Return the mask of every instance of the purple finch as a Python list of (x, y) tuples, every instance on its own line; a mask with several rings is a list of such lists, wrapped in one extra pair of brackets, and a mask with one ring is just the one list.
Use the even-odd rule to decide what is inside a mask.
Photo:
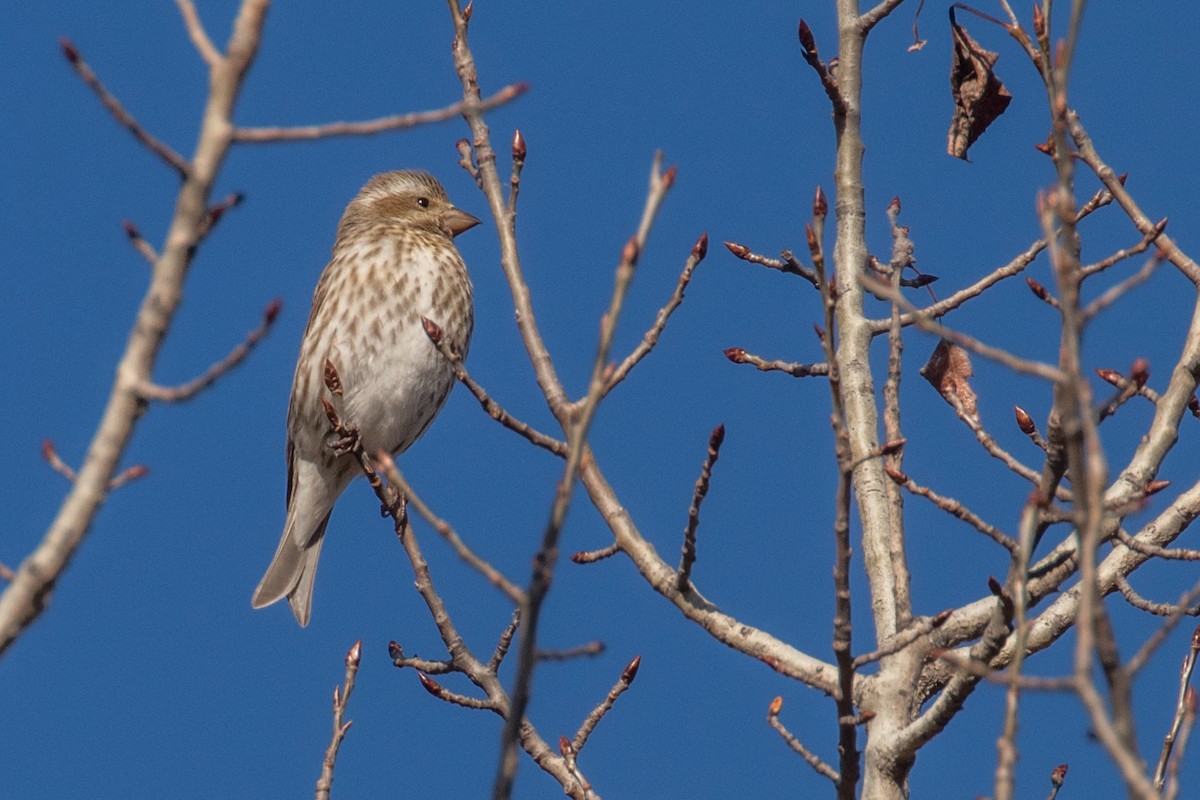
[(251, 600), (257, 609), (287, 597), (297, 621), (304, 627), (309, 622), (315, 573), (323, 539), (335, 501), (361, 469), (353, 455), (335, 453), (332, 433), (320, 399), (327, 394), (323, 376), (326, 358), (335, 366), (343, 388), (342, 417), (357, 428), (365, 451), (401, 453), (423, 434), (443, 405), (455, 381), (451, 366), (423, 332), (422, 316), (438, 324), (451, 347), (466, 356), (473, 327), (472, 286), (464, 263), (455, 247), (453, 237), (480, 223), (477, 218), (452, 206), (441, 184), (421, 171), (394, 171), (372, 177), (347, 207), (341, 219), (331, 258), (318, 283), (293, 382), (287, 422), (287, 515), (282, 537), (273, 559)]

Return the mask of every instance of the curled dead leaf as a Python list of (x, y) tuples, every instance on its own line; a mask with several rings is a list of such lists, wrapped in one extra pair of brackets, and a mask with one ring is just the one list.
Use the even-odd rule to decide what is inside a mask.
[(1004, 112), (1012, 100), (1012, 96), (992, 71), (999, 54), (985, 50), (969, 36), (966, 30), (956, 22), (953, 6), (950, 13), (954, 49), (951, 74), (951, 86), (955, 109), (948, 136), (947, 153), (966, 161), (968, 150), (990, 124)]
[(920, 370), (920, 374), (929, 381), (944, 399), (953, 406), (960, 406), (964, 413), (972, 417), (978, 417), (977, 396), (968, 384), (973, 372), (967, 351), (943, 338), (937, 346), (926, 363)]

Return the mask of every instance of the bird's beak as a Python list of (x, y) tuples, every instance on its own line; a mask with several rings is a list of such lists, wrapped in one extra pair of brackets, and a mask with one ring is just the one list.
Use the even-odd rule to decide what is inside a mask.
[(450, 231), (452, 236), (456, 236), (480, 224), (480, 220), (472, 215), (455, 207), (451, 207), (444, 215), (444, 221), (445, 225)]

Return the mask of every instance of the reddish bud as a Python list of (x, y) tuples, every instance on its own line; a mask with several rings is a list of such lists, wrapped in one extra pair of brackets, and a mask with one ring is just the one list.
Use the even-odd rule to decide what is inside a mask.
[(1003, 587), (995, 577), (988, 575), (987, 584), (989, 589), (993, 595), (999, 596), (1003, 596)]
[(691, 252), (692, 257), (698, 262), (702, 260), (706, 257), (708, 246), (708, 236), (707, 232), (703, 232), (694, 245)]
[(1168, 223), (1168, 217), (1165, 217), (1154, 225), (1153, 235), (1156, 239), (1164, 231)]
[(469, 22), (471, 18), (473, 11), (473, 0), (470, 0), (465, 8), (463, 9), (462, 16), (464, 24)]
[(348, 669), (357, 670), (359, 666), (361, 659), (362, 642), (360, 638), (348, 651), (345, 660), (345, 664)]
[(1063, 763), (1054, 768), (1051, 774), (1051, 782), (1056, 787), (1061, 787), (1067, 774), (1069, 767), (1068, 763)]
[(677, 177), (677, 165), (670, 165), (663, 173), (661, 177), (662, 186), (664, 191), (670, 189), (673, 185)]
[(1196, 415), (1200, 415), (1200, 398), (1193, 394), (1188, 403), (1188, 407), (1191, 412)]
[(724, 244), (732, 254), (741, 259), (745, 259), (750, 252), (749, 248), (736, 242), (725, 241)]
[(886, 442), (881, 448), (881, 454), (886, 455), (893, 455), (901, 451), (905, 445), (907, 440), (904, 437)]
[(747, 353), (743, 348), (731, 347), (723, 351), (725, 356), (731, 361), (738, 364), (746, 363), (746, 357)]
[(620, 681), (628, 686), (633, 681), (637, 674), (640, 667), (641, 657), (640, 655), (633, 658), (626, 666), (621, 674)]
[(48, 461), (52, 461), (56, 454), (56, 449), (52, 440), (48, 438), (42, 441), (41, 452), (43, 458)]
[(824, 193), (822, 187), (818, 185), (815, 192), (813, 206), (813, 214), (814, 218), (822, 219), (827, 216), (828, 208), (828, 204)]
[(1044, 143), (1034, 145), (1035, 149), (1043, 153), (1052, 157), (1056, 154), (1056, 146), (1052, 133), (1049, 133)]
[(1117, 181), (1123, 186), (1125, 185), (1129, 174), (1128, 172), (1123, 173), (1117, 177)]
[(274, 298), (265, 307), (263, 316), (264, 322), (268, 325), (272, 324), (278, 316), (282, 308), (283, 304), (282, 298)]
[(1021, 407), (1015, 404), (1014, 411), (1017, 425), (1021, 431), (1027, 435), (1031, 435), (1036, 432), (1036, 426), (1031, 416)]
[(1149, 496), (1158, 493), (1169, 486), (1171, 482), (1167, 480), (1154, 480), (1148, 482), (1144, 488), (1144, 495)]
[(769, 705), (768, 712), (769, 717), (776, 717), (782, 708), (783, 700), (781, 696), (776, 696)]
[(422, 316), (421, 320), (423, 328), (428, 338), (436, 345), (440, 344), (443, 339), (443, 332), (439, 325), (426, 317)]
[(931, 619), (931, 624), (933, 628), (937, 628), (945, 624), (953, 613), (954, 609), (945, 609)]
[(151, 472), (148, 467), (144, 465), (133, 465), (125, 470), (122, 477), (127, 481), (137, 480), (143, 478)]
[(826, 333), (824, 328), (814, 322), (813, 327), (814, 332), (819, 340), (823, 342), (825, 338)]
[(723, 442), (725, 434), (725, 428), (724, 424), (719, 424), (711, 431), (709, 442), (709, 447), (714, 450), (719, 449)]
[(71, 40), (66, 37), (60, 37), (59, 44), (64, 56), (72, 65), (77, 64), (80, 60), (80, 55), (77, 49)]
[(1145, 385), (1149, 377), (1149, 363), (1147, 359), (1143, 357), (1139, 357), (1132, 363), (1130, 377), (1135, 383), (1139, 389)]
[(1044, 285), (1029, 276), (1025, 278), (1027, 284), (1033, 293), (1040, 299), (1047, 302), (1051, 301), (1050, 293)]
[(816, 46), (814, 37), (811, 30), (805, 20), (801, 18), (798, 25), (798, 38), (801, 45), (805, 52), (806, 57), (816, 54)]
[(1196, 715), (1200, 700), (1194, 687), (1189, 686), (1185, 696), (1185, 704), (1187, 712), (1191, 715)]
[(811, 224), (806, 223), (805, 228), (806, 242), (810, 250), (814, 253), (818, 251), (819, 244)]
[(1044, 16), (1039, 2), (1035, 0), (1033, 8), (1033, 28), (1035, 35), (1038, 39), (1042, 39), (1046, 37), (1047, 33)]
[(887, 213), (892, 216), (898, 216), (901, 212), (901, 201), (899, 197), (895, 196), (890, 201), (887, 208)]
[(898, 484), (904, 484), (908, 482), (909, 478), (905, 473), (891, 466), (885, 466), (885, 472), (891, 480)]
[(1099, 368), (1095, 371), (1100, 378), (1113, 385), (1119, 386), (1123, 381), (1122, 376), (1117, 371), (1103, 368)]
[(424, 673), (418, 672), (418, 677), (422, 686), (426, 691), (435, 696), (439, 696), (443, 691), (442, 687), (433, 679)]
[(393, 640), (394, 641), (389, 641), (388, 648), (389, 656), (395, 661), (404, 658), (404, 652), (401, 644)]
[(630, 237), (623, 249), (621, 259), (623, 263), (632, 265), (636, 264), (640, 251), (639, 245), (635, 235)]
[(560, 736), (559, 743), (559, 750), (561, 755), (566, 758), (571, 758), (574, 754), (574, 749), (571, 741), (564, 736)]
[(515, 162), (525, 162), (527, 151), (526, 143), (521, 132), (518, 128), (514, 133), (512, 144), (512, 157)]
[(139, 230), (133, 222), (129, 220), (122, 220), (122, 228), (129, 239), (133, 240), (140, 239), (141, 235)]

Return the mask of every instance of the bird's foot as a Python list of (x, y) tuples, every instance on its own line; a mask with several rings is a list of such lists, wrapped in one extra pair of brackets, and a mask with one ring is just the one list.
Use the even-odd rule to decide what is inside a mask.
[(326, 442), (336, 456), (342, 456), (360, 451), (362, 447), (361, 435), (357, 426), (344, 424), (336, 430), (330, 432)]

